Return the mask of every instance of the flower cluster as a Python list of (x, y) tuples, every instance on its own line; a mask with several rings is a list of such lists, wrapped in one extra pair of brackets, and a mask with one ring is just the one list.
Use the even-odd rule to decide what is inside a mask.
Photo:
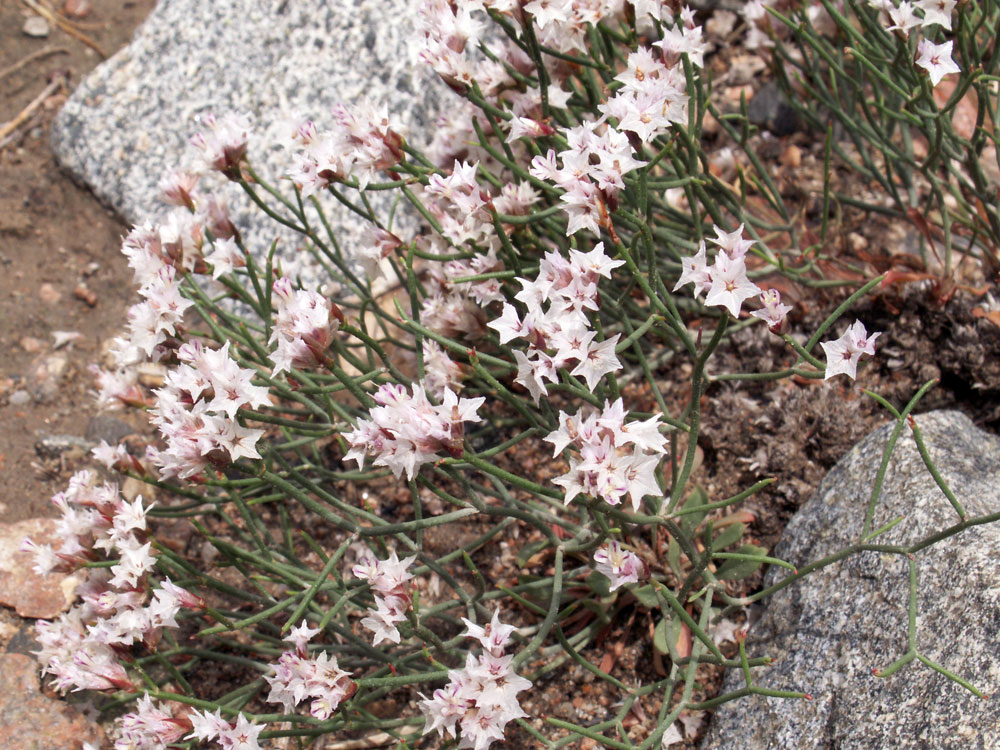
[(596, 570), (610, 579), (609, 591), (614, 591), (626, 583), (637, 583), (640, 577), (645, 578), (649, 573), (648, 566), (633, 552), (624, 549), (618, 541), (611, 541), (609, 544), (596, 550), (593, 556)]
[(513, 305), (504, 302), (501, 317), (487, 324), (498, 332), (501, 345), (519, 337), (528, 340), (527, 353), (515, 349), (514, 355), (518, 365), (517, 382), (525, 386), (537, 403), (546, 390), (545, 381), (557, 382), (559, 368), (573, 366), (570, 374), (583, 377), (590, 389), (594, 389), (603, 376), (622, 367), (614, 351), (621, 334), (602, 341), (596, 341), (597, 334), (591, 327), (587, 312), (599, 309), (598, 278), (611, 278), (611, 270), (621, 265), (624, 261), (610, 259), (605, 255), (603, 243), (598, 243), (589, 253), (571, 250), (569, 260), (554, 252), (546, 253), (540, 264), (537, 277), (533, 280), (517, 278), (523, 289), (514, 296), (526, 306), (526, 313), (522, 319)]
[(667, 67), (649, 49), (641, 48), (629, 55), (626, 69), (614, 79), (623, 84), (613, 97), (598, 108), (606, 115), (615, 118), (618, 130), (633, 132), (644, 144), (663, 133), (673, 124), (686, 125), (688, 119), (686, 85), (683, 69), (677, 66)]
[[(899, 0), (868, 0), (868, 5), (878, 11), (880, 19), (887, 31), (896, 32), (907, 38), (914, 29), (924, 30), (934, 26), (939, 26), (949, 32), (952, 28), (952, 15), (958, 0)], [(933, 43), (925, 37), (921, 37), (918, 43), (916, 64), (927, 72), (933, 86), (937, 86), (946, 74), (960, 72), (960, 68), (952, 59), (953, 43), (952, 39), (940, 44)]]
[(593, 411), (583, 418), (559, 412), (560, 427), (544, 438), (554, 445), (555, 457), (572, 444), (579, 452), (579, 456), (570, 456), (570, 471), (552, 481), (565, 489), (564, 503), (568, 504), (580, 493), (600, 498), (612, 505), (618, 505), (627, 494), (637, 512), (644, 496), (662, 494), (655, 477), (662, 455), (666, 453), (666, 439), (659, 431), (659, 414), (642, 421), (626, 421), (623, 402), (620, 398), (613, 403), (606, 402), (602, 412)]
[(336, 657), (329, 656), (325, 650), (312, 659), (308, 655), (308, 642), (320, 631), (309, 627), (304, 620), (301, 625), (292, 629), (285, 640), (294, 644), (294, 649), (283, 652), (274, 666), (274, 675), (264, 677), (271, 688), (266, 700), (272, 703), (281, 703), (286, 713), (291, 713), (296, 705), (311, 698), (310, 715), (321, 720), (329, 718), (343, 700), (352, 695), (357, 686), (350, 680), (350, 674), (340, 669)]
[(646, 164), (633, 156), (633, 149), (626, 134), (609, 126), (603, 119), (595, 122), (586, 122), (563, 133), (569, 147), (558, 153), (551, 149), (544, 155), (533, 157), (529, 171), (532, 176), (555, 184), (565, 191), (559, 196), (568, 219), (566, 236), (585, 229), (598, 234), (601, 226), (610, 227), (609, 205), (624, 187), (624, 175)]
[(306, 197), (326, 189), (330, 184), (347, 180), (351, 176), (355, 177), (360, 188), (364, 189), (377, 175), (378, 171), (386, 169), (398, 163), (402, 157), (402, 137), (389, 127), (388, 108), (362, 103), (354, 113), (340, 104), (333, 108), (334, 124), (330, 131), (320, 133), (313, 122), (306, 119), (294, 120), (289, 123), (286, 145), (296, 149), (288, 176)]
[(175, 718), (165, 705), (156, 705), (146, 693), (136, 704), (134, 711), (124, 714), (118, 722), (115, 750), (165, 750), (167, 746), (178, 741), (190, 727), (190, 721), (184, 718)]
[(378, 405), (370, 410), (370, 420), (359, 419), (355, 430), (344, 436), (352, 447), (343, 460), (355, 460), (361, 468), (367, 455), (375, 456), (374, 465), (389, 467), (397, 478), (405, 471), (408, 479), (412, 479), (421, 466), (442, 457), (441, 451), (454, 456), (461, 455), (464, 435), (464, 422), (480, 422), (477, 410), (485, 402), (485, 398), (462, 399), (449, 389), (444, 389), (440, 405), (431, 404), (422, 385), (413, 384), (412, 393), (402, 384), (383, 384), (373, 396)]
[(421, 695), (420, 707), (425, 716), (424, 734), (436, 730), (441, 737), (456, 737), (456, 723), (461, 733), (460, 748), (471, 748), (485, 750), (495, 741), (503, 741), (506, 723), (526, 716), (517, 699), (517, 694), (531, 687), (531, 682), (515, 673), (511, 667), (512, 655), (505, 655), (504, 650), (515, 628), (500, 623), (498, 610), (486, 626), (480, 627), (463, 618), (467, 627), (466, 636), (479, 640), (484, 649), (478, 658), (469, 653), (464, 668), (449, 670), (449, 685), (434, 691), (431, 698)]
[(269, 344), (277, 344), (275, 351), (270, 354), (270, 358), (275, 364), (273, 374), (277, 374), (292, 367), (301, 368), (314, 366), (324, 361), (323, 354), (333, 340), (333, 334), (339, 327), (339, 309), (319, 293), (307, 290), (295, 290), (289, 278), (280, 278), (273, 283), (272, 292), (276, 313), (276, 317)]
[(857, 320), (844, 333), (841, 337), (833, 341), (821, 343), (827, 359), (825, 374), (825, 379), (829, 379), (839, 374), (847, 374), (851, 379), (856, 379), (856, 369), (862, 353), (874, 356), (875, 352), (874, 343), (880, 332), (875, 332), (869, 337), (861, 320)]
[(191, 139), (191, 143), (200, 151), (208, 168), (220, 172), (231, 180), (238, 180), (240, 176), (240, 165), (246, 154), (250, 130), (250, 123), (248, 117), (230, 112), (220, 118), (210, 113), (202, 116), (201, 120), (208, 130), (197, 132)]
[(35, 555), (35, 571), (41, 575), (55, 569), (65, 571), (78, 569), (83, 563), (97, 559), (101, 552), (119, 557), (112, 567), (91, 570), (76, 592), (83, 600), (57, 621), (40, 620), (36, 625), (37, 638), (41, 648), (37, 656), (59, 691), (133, 689), (132, 682), (118, 657), (135, 643), (156, 644), (164, 627), (177, 627), (175, 618), (181, 607), (198, 608), (204, 605), (200, 599), (166, 579), (151, 592), (147, 576), (155, 564), (151, 542), (146, 541), (148, 509), (139, 495), (131, 504), (121, 497), (115, 484), (99, 484), (93, 471), (80, 471), (71, 478), (66, 489), (51, 498), (61, 514), (56, 530), (63, 541), (58, 551), (27, 539), (22, 547)]
[(394, 551), (387, 560), (379, 560), (367, 552), (352, 569), (353, 575), (368, 582), (375, 593), (375, 609), (368, 609), (368, 616), (361, 621), (362, 625), (373, 632), (373, 645), (378, 645), (385, 639), (399, 644), (401, 635), (395, 625), (406, 619), (406, 612), (411, 604), (408, 581), (414, 577), (407, 570), (417, 557), (413, 556), (399, 560)]
[[(748, 279), (745, 257), (754, 242), (742, 239), (743, 227), (742, 223), (736, 230), (728, 233), (715, 225), (716, 237), (710, 240), (720, 247), (713, 264), (709, 267), (704, 241), (701, 242), (695, 256), (682, 258), (682, 273), (674, 288), (674, 292), (689, 283), (693, 284), (693, 291), (696, 298), (707, 291), (705, 305), (725, 307), (733, 317), (738, 318), (742, 304), (749, 297), (761, 294), (761, 289)], [(780, 313), (780, 308), (774, 307), (774, 313)]]
[(217, 740), (222, 750), (260, 750), (258, 737), (264, 727), (246, 719), (243, 714), (239, 712), (235, 726), (221, 717), (221, 710), (216, 710), (215, 714), (207, 711), (200, 712), (193, 710), (189, 718), (192, 730), (184, 739), (208, 740)]
[(229, 354), (229, 341), (219, 350), (206, 349), (196, 341), (182, 345), (176, 353), (181, 364), (168, 372), (164, 386), (156, 390), (156, 405), (151, 411), (151, 421), (157, 425), (167, 444), (164, 449), (147, 448), (147, 452), (164, 477), (188, 478), (202, 472), (211, 463), (225, 465), (242, 457), (261, 458), (255, 447), (264, 430), (246, 428), (236, 419), (239, 409), (248, 406), (254, 408), (270, 403), (267, 387), (253, 385), (251, 381), (256, 372), (241, 367)]

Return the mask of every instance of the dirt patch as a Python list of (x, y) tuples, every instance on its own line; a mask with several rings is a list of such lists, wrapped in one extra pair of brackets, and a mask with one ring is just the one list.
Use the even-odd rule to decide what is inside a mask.
[[(11, 521), (50, 514), (49, 497), (63, 487), (65, 474), (77, 466), (85, 445), (36, 452), (35, 444), (49, 436), (85, 437), (90, 418), (95, 414), (88, 365), (98, 360), (100, 344), (123, 326), (125, 310), (132, 293), (131, 272), (121, 260), (118, 248), (125, 227), (117, 217), (60, 170), (48, 145), (51, 121), (73, 87), (103, 59), (96, 49), (49, 23), (47, 37), (31, 37), (23, 30), (29, 18), (39, 18), (23, 4), (12, 2), (0, 6), (0, 124), (24, 120), (0, 141), (0, 236), (0, 322), (0, 346), (5, 355), (0, 367), (0, 481), (0, 519)], [(154, 0), (89, 0), (90, 11), (83, 18), (73, 18), (77, 31), (109, 55), (125, 44), (155, 4)], [(56, 332), (81, 334), (70, 342)], [(44, 92), (38, 107), (21, 115)]]

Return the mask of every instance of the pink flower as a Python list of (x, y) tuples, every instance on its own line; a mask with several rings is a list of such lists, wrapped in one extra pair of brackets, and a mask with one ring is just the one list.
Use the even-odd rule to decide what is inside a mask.
[(829, 379), (838, 374), (847, 374), (851, 379), (856, 379), (856, 370), (858, 362), (862, 354), (875, 355), (874, 340), (882, 334), (876, 331), (869, 337), (864, 326), (859, 319), (850, 327), (844, 333), (841, 337), (834, 341), (821, 343), (827, 358), (825, 379)]
[(599, 548), (594, 554), (595, 567), (597, 571), (609, 578), (611, 582), (608, 590), (613, 591), (627, 583), (637, 583), (640, 577), (646, 577), (649, 571), (646, 565), (635, 553), (623, 549), (618, 541), (611, 541), (607, 546)]
[(781, 303), (780, 291), (774, 289), (762, 291), (760, 297), (763, 308), (749, 313), (754, 317), (765, 321), (771, 331), (778, 334), (784, 333), (787, 328), (787, 314), (793, 307)]

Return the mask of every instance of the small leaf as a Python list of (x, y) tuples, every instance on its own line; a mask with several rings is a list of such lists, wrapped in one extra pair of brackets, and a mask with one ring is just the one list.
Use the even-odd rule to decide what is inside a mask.
[(670, 652), (667, 643), (668, 634), (667, 631), (668, 619), (661, 619), (655, 626), (653, 638), (653, 644), (655, 649), (662, 654), (669, 654)]
[(720, 551), (738, 542), (742, 537), (746, 529), (745, 525), (741, 523), (736, 523), (727, 527), (723, 531), (713, 538), (711, 545), (712, 551)]
[(692, 649), (692, 640), (690, 628), (678, 618), (664, 618), (658, 622), (654, 630), (653, 639), (654, 648), (660, 653), (669, 655), (673, 658), (685, 658), (691, 655)]
[[(690, 511), (693, 509), (707, 504), (708, 498), (706, 493), (699, 487), (695, 487), (684, 502), (683, 507), (684, 511)], [(690, 533), (697, 529), (706, 516), (708, 511), (701, 511), (699, 512), (691, 512), (681, 517), (681, 522), (682, 528)]]
[(594, 570), (586, 579), (587, 586), (596, 594), (602, 598), (606, 597), (610, 595), (610, 579), (606, 576)]
[(667, 552), (667, 560), (673, 572), (680, 578), (682, 574), (680, 563), (680, 556), (681, 552), (679, 544), (673, 536), (669, 537)]
[[(716, 573), (716, 577), (721, 580), (742, 580), (753, 574), (762, 565), (761, 561), (738, 559), (726, 559)], [(764, 557), (767, 553), (766, 549), (752, 545), (745, 545), (735, 551), (742, 554), (760, 557)]]
[(641, 605), (649, 609), (657, 609), (659, 606), (659, 601), (654, 588), (651, 584), (634, 589), (632, 592)]

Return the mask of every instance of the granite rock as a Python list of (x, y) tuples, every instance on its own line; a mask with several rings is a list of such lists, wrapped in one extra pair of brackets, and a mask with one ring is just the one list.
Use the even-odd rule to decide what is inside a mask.
[[(319, 0), (223, 0), (207, 3), (196, 0), (161, 1), (127, 47), (87, 76), (56, 117), (52, 133), (53, 151), (70, 173), (133, 224), (164, 217), (169, 209), (158, 198), (157, 183), (169, 170), (198, 163), (188, 139), (199, 130), (199, 116), (232, 112), (248, 114), (254, 124), (249, 153), (258, 172), (275, 183), (289, 168), (285, 151), (271, 147), (283, 119), (293, 112), (311, 117), (321, 130), (332, 123), (331, 106), (365, 103), (387, 104), (394, 128), (418, 145), (425, 142), (441, 106), (437, 100), (451, 101), (454, 96), (429, 68), (416, 63), (408, 36), (416, 21), (419, 4), (408, 0), (354, 0), (330, 3)], [(277, 252), (286, 265), (295, 258), (296, 238), (254, 209), (238, 187), (219, 178), (219, 192), (226, 197), (232, 216), (252, 251), (264, 251), (276, 237), (285, 237)], [(349, 249), (361, 236), (364, 223), (333, 200), (327, 208), (342, 247)], [(386, 192), (369, 194), (375, 212), (386, 218), (396, 194)]]
[(104, 736), (102, 729), (65, 701), (47, 697), (40, 691), (37, 662), (32, 657), (17, 653), (0, 653), (0, 748), (8, 749), (55, 750), (81, 750), (87, 742), (93, 747), (100, 747)]
[[(886, 667), (907, 651), (909, 565), (903, 556), (866, 551), (829, 566), (774, 594), (748, 635), (748, 653), (773, 657), (774, 665), (754, 671), (757, 685), (811, 693), (813, 701), (750, 697), (724, 705), (715, 714), (702, 750), (759, 750), (779, 748), (858, 750), (980, 749), (1000, 747), (1000, 701), (985, 701), (915, 660), (886, 679), (873, 676), (872, 670)], [(1000, 690), (1000, 568), (1000, 523), (974, 527), (915, 554), (919, 583), (916, 645), (919, 652), (990, 694)], [(873, 432), (838, 463), (790, 523), (773, 554), (800, 567), (858, 540), (874, 479), (894, 423)], [(962, 413), (935, 411), (916, 418), (931, 457), (970, 518), (1000, 511), (1000, 440), (976, 428)], [(904, 430), (893, 454), (872, 527), (876, 529), (902, 515), (904, 520), (876, 540), (883, 545), (908, 545), (958, 521), (957, 514), (925, 468), (909, 430)], [(734, 669), (722, 689), (726, 692), (743, 687), (743, 676)], [(787, 571), (769, 571), (767, 586), (783, 578)]]
[(78, 572), (71, 575), (53, 573), (40, 577), (32, 570), (33, 560), (31, 553), (19, 551), (24, 538), (29, 537), (37, 544), (48, 544), (58, 548), (59, 543), (56, 520), (38, 518), (7, 524), (0, 524), (0, 605), (13, 608), (21, 617), (42, 618), (53, 618), (69, 608), (75, 599), (75, 590), (83, 578)]

